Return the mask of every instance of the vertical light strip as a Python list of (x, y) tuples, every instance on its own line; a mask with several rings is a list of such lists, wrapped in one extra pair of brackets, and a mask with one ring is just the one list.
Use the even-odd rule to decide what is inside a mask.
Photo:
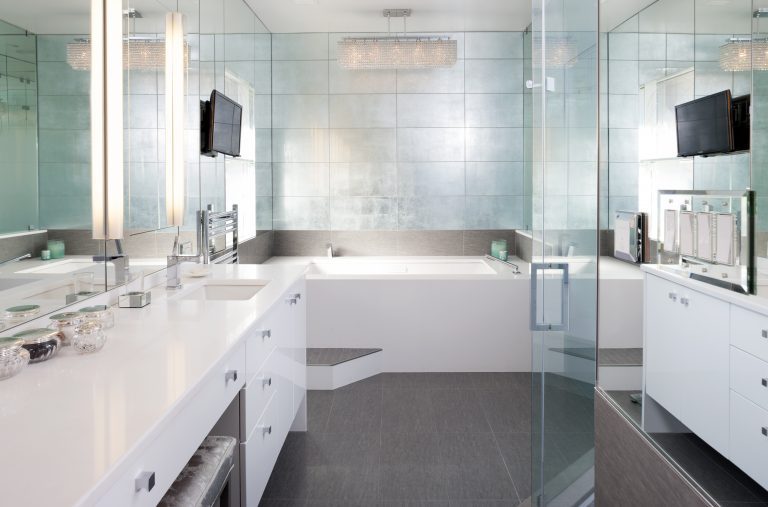
[(93, 239), (119, 239), (123, 237), (123, 68), (122, 0), (93, 0), (91, 6), (91, 155)]
[(165, 101), (166, 171), (166, 212), (168, 225), (175, 226), (182, 226), (185, 212), (185, 179), (184, 156), (184, 117), (185, 99), (184, 76), (184, 36), (182, 20), (182, 14), (178, 12), (166, 13)]

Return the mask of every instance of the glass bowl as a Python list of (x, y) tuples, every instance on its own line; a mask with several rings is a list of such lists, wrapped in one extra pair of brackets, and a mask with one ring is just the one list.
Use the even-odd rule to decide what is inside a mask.
[(80, 353), (92, 353), (97, 352), (102, 349), (106, 341), (106, 336), (103, 330), (103, 326), (99, 322), (93, 321), (87, 321), (76, 328), (72, 342), (73, 349)]
[(13, 377), (24, 369), (29, 362), (30, 358), (29, 352), (23, 348), (24, 340), (19, 338), (0, 338), (0, 380), (4, 380)]

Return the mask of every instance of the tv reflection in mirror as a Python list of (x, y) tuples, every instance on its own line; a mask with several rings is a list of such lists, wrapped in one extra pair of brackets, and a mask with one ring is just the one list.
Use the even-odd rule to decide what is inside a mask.
[(742, 151), (750, 149), (750, 95), (732, 98), (730, 90), (720, 92), (675, 106), (676, 118), (678, 157), (700, 156), (708, 156)]
[(213, 157), (220, 153), (236, 157), (240, 156), (242, 110), (242, 106), (237, 103), (217, 90), (213, 90), (209, 101), (201, 101), (201, 154)]

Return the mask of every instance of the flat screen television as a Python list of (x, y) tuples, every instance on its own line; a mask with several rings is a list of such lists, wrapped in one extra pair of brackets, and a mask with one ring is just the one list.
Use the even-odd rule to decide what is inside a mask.
[(242, 106), (232, 100), (217, 90), (213, 90), (209, 101), (201, 101), (201, 153), (210, 156), (215, 156), (220, 153), (235, 157), (240, 156), (242, 110)]
[(706, 156), (727, 153), (749, 149), (749, 96), (732, 98), (729, 89), (675, 106), (677, 137), (678, 157), (685, 157), (699, 155)]

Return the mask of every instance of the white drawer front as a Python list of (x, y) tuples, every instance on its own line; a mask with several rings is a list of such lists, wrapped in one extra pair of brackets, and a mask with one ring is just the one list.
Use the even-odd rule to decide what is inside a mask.
[(285, 327), (279, 307), (272, 311), (259, 321), (258, 325), (250, 332), (246, 345), (246, 374), (248, 383), (262, 368), (264, 363), (280, 341), (285, 339)]
[(765, 361), (768, 361), (768, 317), (762, 315), (731, 304), (731, 344), (736, 346), (747, 352)]
[(281, 424), (279, 413), (274, 397), (266, 408), (261, 418), (247, 440), (241, 444), (241, 473), (242, 495), (241, 500), (243, 505), (257, 507), (276, 462), (284, 440), (278, 429)]
[(241, 392), (241, 434), (244, 440), (249, 436), (270, 400), (278, 391), (282, 392), (285, 388), (284, 383), (276, 368), (276, 360), (279, 354), (276, 349), (270, 355), (260, 371), (250, 380)]
[(730, 460), (765, 488), (768, 488), (768, 412), (736, 393), (731, 392), (731, 427)]
[(741, 395), (768, 411), (768, 363), (765, 362), (735, 347), (731, 347), (731, 369), (730, 373), (731, 379), (731, 389)]
[[(107, 507), (136, 506), (155, 506), (160, 500), (219, 418), (243, 386), (244, 382), (245, 361), (243, 345), (234, 350), (224, 365), (205, 379), (200, 389), (179, 413), (173, 417), (164, 431), (131, 463), (129, 471), (123, 474), (104, 496), (100, 498), (98, 504)], [(154, 484), (151, 490), (143, 489), (137, 490), (136, 480), (143, 474), (153, 476)]]

